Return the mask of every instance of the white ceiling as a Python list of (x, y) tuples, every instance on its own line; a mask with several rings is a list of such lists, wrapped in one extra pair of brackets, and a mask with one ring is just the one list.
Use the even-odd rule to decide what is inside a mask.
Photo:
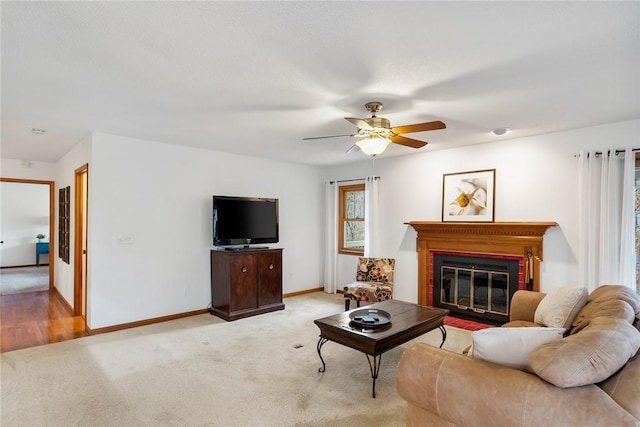
[[(1, 158), (35, 161), (56, 161), (91, 131), (103, 132), (280, 160), (322, 165), (364, 160), (364, 153), (344, 154), (354, 141), (348, 137), (303, 142), (302, 137), (347, 134), (355, 129), (344, 117), (369, 117), (363, 103), (376, 100), (385, 102), (380, 116), (387, 117), (394, 126), (434, 120), (444, 120), (448, 129), (406, 135), (430, 143), (420, 150), (392, 145), (381, 157), (408, 154), (640, 118), (640, 2), (517, 2), (114, 2), (1, 2), (1, 89), (2, 125)], [(500, 138), (490, 134), (491, 129), (508, 126), (512, 132)], [(31, 128), (47, 129), (46, 135), (32, 135)]]

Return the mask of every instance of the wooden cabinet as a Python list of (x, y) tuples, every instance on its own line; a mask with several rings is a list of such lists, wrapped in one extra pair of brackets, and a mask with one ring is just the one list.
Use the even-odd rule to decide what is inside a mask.
[(232, 251), (220, 250), (211, 250), (211, 283), (212, 305), (210, 309), (210, 313), (226, 320), (234, 320), (255, 315), (285, 309), (282, 300), (282, 249), (245, 249)]

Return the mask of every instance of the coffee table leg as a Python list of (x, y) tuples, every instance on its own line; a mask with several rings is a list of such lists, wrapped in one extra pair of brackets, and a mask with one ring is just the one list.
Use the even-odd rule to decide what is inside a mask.
[(441, 330), (442, 334), (442, 341), (440, 345), (440, 347), (441, 349), (446, 339), (447, 334), (444, 325), (442, 325), (438, 327)]
[[(375, 398), (376, 396), (375, 389), (376, 381), (380, 369), (381, 361), (382, 354), (375, 356), (369, 357), (371, 356), (365, 353), (365, 355), (367, 358), (370, 368), (371, 375), (373, 380), (372, 389), (372, 397)], [(373, 359), (373, 365), (371, 360), (371, 359)]]
[(323, 373), (326, 369), (326, 365), (324, 360), (321, 355), (321, 349), (324, 344), (328, 341), (328, 339), (321, 337), (320, 338), (317, 344), (317, 351), (319, 356), (322, 363), (322, 367), (320, 368), (319, 368), (318, 372)]

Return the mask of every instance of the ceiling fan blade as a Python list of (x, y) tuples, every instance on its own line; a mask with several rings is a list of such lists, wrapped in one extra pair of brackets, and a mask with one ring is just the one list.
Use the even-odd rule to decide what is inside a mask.
[(314, 137), (306, 137), (301, 139), (306, 140), (326, 139), (328, 138), (347, 137), (353, 137), (356, 135), (354, 134), (345, 134), (343, 135), (324, 136)]
[(398, 144), (406, 146), (413, 148), (420, 148), (428, 144), (427, 143), (427, 142), (409, 138), (403, 136), (397, 135), (395, 135), (390, 138), (392, 142)]
[(360, 149), (359, 146), (358, 146), (354, 144), (346, 151), (346, 154), (349, 154), (354, 153), (361, 150)]
[(358, 129), (372, 130), (373, 129), (367, 122), (362, 119), (356, 118), (351, 118), (345, 117), (346, 120), (357, 126)]
[(433, 122), (428, 122), (410, 125), (394, 127), (390, 130), (396, 134), (401, 134), (419, 132), (428, 131), (432, 130), (445, 129), (446, 125), (441, 121), (431, 121)]

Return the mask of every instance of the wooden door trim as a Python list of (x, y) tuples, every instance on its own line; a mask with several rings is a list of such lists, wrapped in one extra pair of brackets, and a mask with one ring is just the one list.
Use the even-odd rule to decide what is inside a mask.
[(49, 264), (49, 291), (53, 291), (54, 287), (54, 259), (53, 255), (56, 247), (55, 242), (54, 226), (55, 220), (55, 181), (29, 179), (11, 178), (0, 177), (0, 182), (5, 182), (49, 185), (49, 252), (48, 256)]
[(88, 193), (88, 164), (85, 164), (75, 170), (74, 177), (75, 184), (74, 193), (74, 276), (74, 297), (73, 312), (74, 316), (82, 316), (82, 302), (83, 298), (82, 279), (83, 275), (82, 268), (82, 257), (83, 239), (87, 239), (82, 231), (84, 218), (83, 216), (88, 214), (81, 205), (83, 201), (83, 196), (81, 190), (81, 176), (86, 173), (87, 177), (87, 195)]

